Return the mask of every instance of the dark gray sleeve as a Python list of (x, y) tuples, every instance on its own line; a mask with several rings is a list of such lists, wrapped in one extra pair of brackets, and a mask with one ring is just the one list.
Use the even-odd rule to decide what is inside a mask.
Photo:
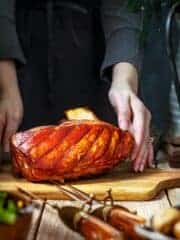
[(16, 31), (16, 27), (15, 8), (15, 1), (17, 0), (0, 0), (0, 59), (12, 59), (16, 61), (17, 63), (24, 64), (25, 62), (24, 54), (23, 54), (18, 38)]
[(142, 27), (142, 22), (141, 13), (133, 13), (128, 10), (126, 3), (128, 1), (120, 0), (103, 0), (102, 3), (101, 16), (102, 14), (102, 22), (104, 30), (106, 42), (106, 50), (104, 59), (101, 70), (101, 75), (103, 79), (107, 80), (111, 80), (112, 74), (112, 65), (122, 62), (126, 62), (130, 63), (135, 66), (135, 67), (139, 73), (141, 62), (141, 53), (142, 53), (140, 45), (140, 35)]

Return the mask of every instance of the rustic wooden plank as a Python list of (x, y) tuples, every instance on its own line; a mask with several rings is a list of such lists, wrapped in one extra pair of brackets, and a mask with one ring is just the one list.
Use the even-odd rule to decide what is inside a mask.
[[(54, 240), (58, 239), (65, 240), (75, 239), (76, 240), (81, 239), (80, 236), (70, 230), (65, 226), (64, 225), (61, 220), (60, 220), (56, 211), (46, 206), (46, 208), (44, 212), (38, 234), (37, 240), (41, 240), (48, 239)], [(169, 207), (169, 203), (166, 195), (164, 191), (161, 195), (160, 195), (155, 199), (151, 201), (145, 201), (141, 202), (135, 201), (119, 201), (115, 204), (119, 204), (124, 206), (130, 209), (130, 210), (137, 211), (138, 214), (146, 218), (148, 223), (151, 217), (160, 210)], [(48, 201), (48, 203), (55, 203), (61, 206), (67, 205), (78, 206), (78, 202), (64, 201)]]
[[(58, 239), (63, 240), (80, 240), (82, 239), (79, 234), (75, 233), (65, 226), (59, 217), (57, 211), (53, 209), (46, 205), (41, 222), (36, 240), (47, 240), (45, 239), (56, 240)], [(67, 205), (67, 201), (47, 201), (50, 203), (59, 204), (57, 205), (62, 206), (66, 203)], [(73, 203), (69, 201), (68, 200), (68, 205), (73, 205)]]
[(36, 236), (35, 237), (37, 230), (38, 232), (38, 222), (41, 221), (41, 214), (43, 210), (42, 207), (42, 203), (39, 208), (35, 208), (33, 212), (32, 218), (29, 231), (28, 233), (27, 240), (35, 240)]
[(128, 208), (133, 211), (137, 211), (137, 214), (147, 219), (147, 222), (148, 224), (151, 218), (155, 213), (156, 215), (158, 211), (165, 208), (169, 207), (169, 202), (167, 196), (165, 192), (162, 192), (160, 195), (153, 200), (149, 201), (140, 201), (142, 202), (136, 201), (131, 201), (125, 202), (127, 201), (118, 202), (118, 204), (123, 205), (123, 206)]
[[(167, 192), (168, 198), (170, 205), (174, 206), (175, 205), (179, 205), (180, 203), (180, 188), (171, 188), (173, 189), (168, 189)], [(176, 171), (180, 172), (180, 169), (170, 168), (170, 167), (168, 163), (166, 154), (162, 152), (161, 151), (158, 157), (159, 157), (159, 168), (164, 169), (173, 170), (171, 171)]]
[(170, 203), (172, 206), (179, 205), (180, 205), (180, 188), (177, 188), (173, 189), (169, 189), (167, 192)]
[[(154, 198), (160, 191), (168, 188), (180, 186), (180, 172), (171, 170), (151, 169), (146, 169), (146, 171), (142, 173), (135, 173), (131, 171), (129, 165), (125, 165), (124, 168), (117, 168), (107, 174), (94, 178), (81, 180), (72, 182), (70, 183), (78, 188), (88, 193), (94, 193), (99, 199), (103, 199), (107, 190), (111, 188), (113, 196), (115, 200), (123, 200), (127, 201), (132, 200), (149, 200)], [(56, 187), (49, 184), (45, 184), (35, 183), (29, 182), (24, 179), (15, 178), (7, 168), (7, 171), (0, 174), (0, 190), (4, 191), (17, 192), (17, 186), (27, 189), (32, 192), (41, 197), (44, 197), (48, 199), (56, 199), (60, 200), (67, 199)]]

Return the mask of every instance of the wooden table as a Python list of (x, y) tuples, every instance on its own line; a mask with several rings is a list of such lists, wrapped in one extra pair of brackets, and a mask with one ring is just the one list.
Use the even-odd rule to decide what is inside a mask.
[[(29, 233), (28, 240), (62, 240), (77, 240), (82, 238), (75, 233), (71, 231), (66, 227), (63, 224), (60, 220), (56, 212), (46, 205), (43, 209), (34, 211), (32, 226)], [(173, 189), (162, 192), (157, 198), (151, 201), (137, 202), (134, 201), (130, 202), (122, 201), (124, 202), (117, 202), (120, 204), (138, 212), (138, 214), (146, 218), (146, 219), (150, 219), (153, 214), (157, 213), (160, 209), (167, 208), (172, 205), (180, 203), (180, 188), (176, 189)], [(56, 201), (60, 205), (72, 203), (67, 201)], [(51, 203), (55, 201), (48, 201)]]
[[(77, 240), (82, 238), (79, 235), (71, 231), (66, 227), (63, 224), (59, 218), (56, 211), (52, 209), (46, 205), (40, 209), (35, 211), (33, 215), (33, 219), (31, 227), (29, 234), (27, 238), (29, 240), (71, 240)], [(156, 213), (160, 210), (175, 205), (180, 204), (180, 187), (175, 189), (165, 190), (158, 196), (154, 200), (148, 201), (140, 201), (142, 202), (134, 201), (121, 201), (117, 202), (122, 205), (127, 207), (132, 210), (136, 210), (138, 214), (144, 217), (150, 221), (151, 216)], [(60, 206), (66, 204), (73, 204), (69, 201), (53, 201), (49, 201), (49, 203), (56, 203)], [(162, 163), (160, 167), (168, 168), (167, 164)]]

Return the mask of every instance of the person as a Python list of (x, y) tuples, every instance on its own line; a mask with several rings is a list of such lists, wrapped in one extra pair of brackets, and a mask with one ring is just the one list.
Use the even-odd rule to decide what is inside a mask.
[[(152, 166), (153, 158), (153, 148), (150, 139), (150, 128), (151, 114), (137, 95), (138, 87), (139, 71), (141, 63), (141, 50), (139, 42), (139, 36), (142, 24), (141, 14), (132, 13), (128, 10), (126, 1), (113, 0), (91, 1), (83, 0), (79, 1), (47, 0), (46, 1), (0, 0), (0, 84), (1, 90), (0, 113), (0, 139), (5, 151), (9, 151), (9, 138), (19, 129), (25, 129), (39, 125), (55, 123), (60, 119), (65, 109), (78, 106), (87, 106), (98, 111), (102, 106), (97, 103), (101, 94), (101, 85), (110, 86), (108, 92), (109, 100), (116, 113), (119, 127), (125, 130), (131, 131), (135, 139), (135, 146), (132, 156), (134, 171), (143, 171), (146, 166)], [(100, 81), (99, 71), (102, 62), (101, 77), (104, 81)]]

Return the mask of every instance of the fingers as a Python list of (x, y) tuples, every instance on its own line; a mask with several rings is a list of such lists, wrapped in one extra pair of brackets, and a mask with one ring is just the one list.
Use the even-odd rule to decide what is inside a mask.
[(142, 157), (141, 165), (140, 166), (139, 171), (142, 172), (143, 172), (146, 167), (150, 167), (150, 169), (153, 165), (153, 161), (154, 155), (153, 150), (153, 146), (151, 142), (149, 142), (149, 145), (147, 147), (147, 151), (145, 151), (145, 153), (144, 157)]
[(129, 103), (129, 98), (126, 96), (121, 96), (117, 105), (118, 123), (119, 127), (123, 130), (128, 130), (129, 126), (130, 126), (131, 114)]
[(149, 112), (140, 100), (135, 96), (133, 96), (131, 100), (132, 109), (133, 113), (133, 132), (135, 139), (135, 147), (132, 155), (132, 159), (134, 162), (134, 170), (137, 171), (143, 171), (146, 164), (147, 156), (148, 156), (150, 133), (150, 126), (151, 116)]
[(136, 143), (136, 146), (133, 153), (133, 159), (137, 158), (137, 156), (142, 148), (144, 147), (145, 142), (149, 136), (149, 130), (150, 118), (145, 107), (140, 101), (140, 100), (135, 97), (133, 97), (131, 101), (131, 103), (133, 111), (133, 127), (134, 135)]
[(153, 157), (153, 148), (149, 149), (150, 131), (150, 127), (151, 115), (149, 111), (135, 94), (131, 92), (127, 91), (123, 91), (116, 93), (118, 92), (109, 93), (109, 97), (111, 102), (117, 113), (118, 117), (118, 122), (120, 129), (127, 130), (131, 131), (134, 136), (135, 140), (135, 145), (132, 157), (134, 169), (136, 171), (143, 171), (146, 165), (152, 165)]
[(131, 115), (130, 100), (129, 93), (128, 95), (125, 91), (124, 93), (115, 94), (114, 92), (113, 97), (110, 93), (110, 97), (112, 104), (114, 107), (116, 111), (118, 119), (118, 123), (119, 127), (123, 130), (128, 130), (128, 129), (130, 125), (131, 119)]
[(11, 114), (7, 114), (6, 121), (6, 126), (3, 137), (3, 147), (5, 152), (9, 152), (10, 139), (12, 136), (17, 130), (20, 122), (20, 118), (18, 117), (12, 116)]
[[(138, 155), (137, 161), (139, 161), (139, 166), (136, 170), (135, 168), (136, 173), (138, 171), (143, 172), (146, 167), (152, 167), (153, 161), (153, 147), (151, 143), (148, 145), (149, 144), (144, 145), (146, 146), (146, 150), (143, 149), (141, 152), (142, 153)], [(144, 156), (143, 154), (144, 152)]]
[(137, 156), (134, 161), (134, 169), (137, 173), (138, 171), (142, 172), (147, 164), (147, 160), (149, 156), (149, 143), (147, 142), (147, 138), (146, 141), (143, 143), (142, 144), (140, 148), (139, 153), (138, 152)]
[(149, 156), (149, 152), (150, 151), (146, 150), (145, 149), (144, 154), (141, 159), (139, 169), (140, 173), (141, 171), (142, 173), (147, 165), (147, 161)]

